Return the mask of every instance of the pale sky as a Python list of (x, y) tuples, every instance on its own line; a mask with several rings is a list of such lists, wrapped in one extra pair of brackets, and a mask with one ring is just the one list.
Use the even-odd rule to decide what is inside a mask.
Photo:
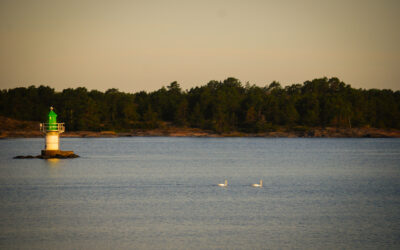
[(223, 80), (230, 76), (262, 87), (274, 80), (278, 81), (284, 86), (321, 77), (337, 77), (356, 88), (400, 89), (400, 1), (394, 0), (292, 0), (263, 1), (259, 0), (228, 1), (188, 0), (178, 1), (158, 0), (131, 1), (81, 0), (0, 0), (0, 89), (34, 85), (48, 85), (58, 90), (83, 86), (89, 89), (105, 90), (113, 87), (126, 92), (153, 91), (176, 80), (185, 89), (206, 84), (209, 80)]

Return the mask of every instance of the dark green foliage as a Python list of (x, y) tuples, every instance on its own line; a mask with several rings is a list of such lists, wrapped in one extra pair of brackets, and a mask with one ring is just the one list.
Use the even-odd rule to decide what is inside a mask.
[(184, 91), (177, 82), (173, 82), (168, 86), (149, 93), (143, 91), (133, 94), (121, 92), (113, 88), (103, 93), (95, 90), (89, 92), (86, 88), (66, 89), (59, 93), (45, 86), (0, 90), (0, 115), (22, 120), (45, 121), (50, 106), (54, 106), (59, 121), (65, 122), (68, 130), (114, 130), (123, 131), (137, 128), (146, 129), (158, 128), (166, 122), (178, 126), (188, 126), (212, 130), (220, 133), (234, 131), (240, 131), (253, 133), (269, 131), (282, 127), (299, 131), (318, 126), (353, 127), (368, 126), (382, 128), (400, 128), (400, 91), (370, 89), (372, 90), (355, 89), (336, 78), (323, 78), (283, 87), (276, 81), (262, 88), (248, 83), (244, 86), (236, 78), (228, 78), (223, 81), (211, 81), (203, 86)]

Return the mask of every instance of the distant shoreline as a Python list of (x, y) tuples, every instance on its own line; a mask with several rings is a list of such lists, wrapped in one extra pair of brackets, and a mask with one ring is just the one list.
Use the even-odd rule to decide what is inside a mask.
[[(400, 138), (400, 130), (390, 129), (382, 129), (366, 127), (360, 128), (344, 128), (328, 127), (324, 128), (318, 127), (311, 128), (302, 127), (298, 127), (297, 130), (283, 127), (279, 127), (274, 131), (259, 133), (248, 133), (235, 131), (224, 133), (217, 133), (213, 131), (196, 128), (169, 126), (166, 125), (156, 129), (136, 129), (126, 132), (104, 131), (99, 132), (93, 131), (68, 131), (68, 126), (66, 132), (61, 134), (61, 137), (72, 138), (88, 138), (131, 137), (139, 136), (150, 137), (205, 137), (211, 138), (234, 137), (254, 137), (277, 138)], [(39, 130), (39, 122), (29, 121), (22, 121), (0, 116), (0, 139), (13, 138), (34, 138), (45, 137)]]
[[(253, 137), (276, 138), (400, 138), (400, 130), (369, 128), (311, 128), (305, 131), (292, 131), (280, 130), (271, 132), (255, 133), (232, 132), (219, 134), (211, 131), (204, 130), (193, 128), (180, 128), (174, 127), (172, 128), (145, 130), (133, 130), (130, 132), (125, 132), (103, 131), (99, 132), (89, 131), (71, 131), (61, 134), (61, 137), (68, 138), (101, 138), (124, 137), (137, 137), (141, 136), (146, 137), (200, 137), (211, 138), (234, 137)], [(0, 139), (13, 138), (36, 138), (43, 137), (43, 134), (39, 131), (14, 130), (12, 131), (0, 131)]]

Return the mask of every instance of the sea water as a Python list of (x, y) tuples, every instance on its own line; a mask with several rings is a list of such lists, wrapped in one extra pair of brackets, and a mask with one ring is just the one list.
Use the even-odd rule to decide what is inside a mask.
[[(39, 159), (12, 159), (17, 155), (37, 155), (44, 146), (44, 139), (0, 139), (0, 249), (294, 249), (400, 249), (400, 139), (335, 139), (213, 138), (135, 137), (122, 138), (61, 138), (61, 149), (72, 150), (82, 157), (75, 159), (45, 160)], [(255, 188), (250, 185), (258, 182), (263, 179), (263, 188)], [(226, 179), (229, 187), (217, 187)]]

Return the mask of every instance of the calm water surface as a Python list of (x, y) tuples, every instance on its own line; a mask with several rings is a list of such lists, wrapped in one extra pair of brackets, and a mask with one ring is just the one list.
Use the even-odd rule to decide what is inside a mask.
[[(11, 159), (17, 155), (38, 155), (44, 144), (43, 139), (12, 139), (0, 140), (0, 249), (237, 249), (400, 249), (400, 139), (277, 139), (255, 138), (152, 138), (134, 137), (129, 138), (98, 138), (94, 139), (62, 138), (62, 149), (75, 151), (82, 158), (59, 160), (24, 159)], [(261, 178), (265, 184), (263, 188), (252, 188), (251, 183), (257, 183)], [(218, 187), (226, 178), (229, 184), (227, 188)]]

